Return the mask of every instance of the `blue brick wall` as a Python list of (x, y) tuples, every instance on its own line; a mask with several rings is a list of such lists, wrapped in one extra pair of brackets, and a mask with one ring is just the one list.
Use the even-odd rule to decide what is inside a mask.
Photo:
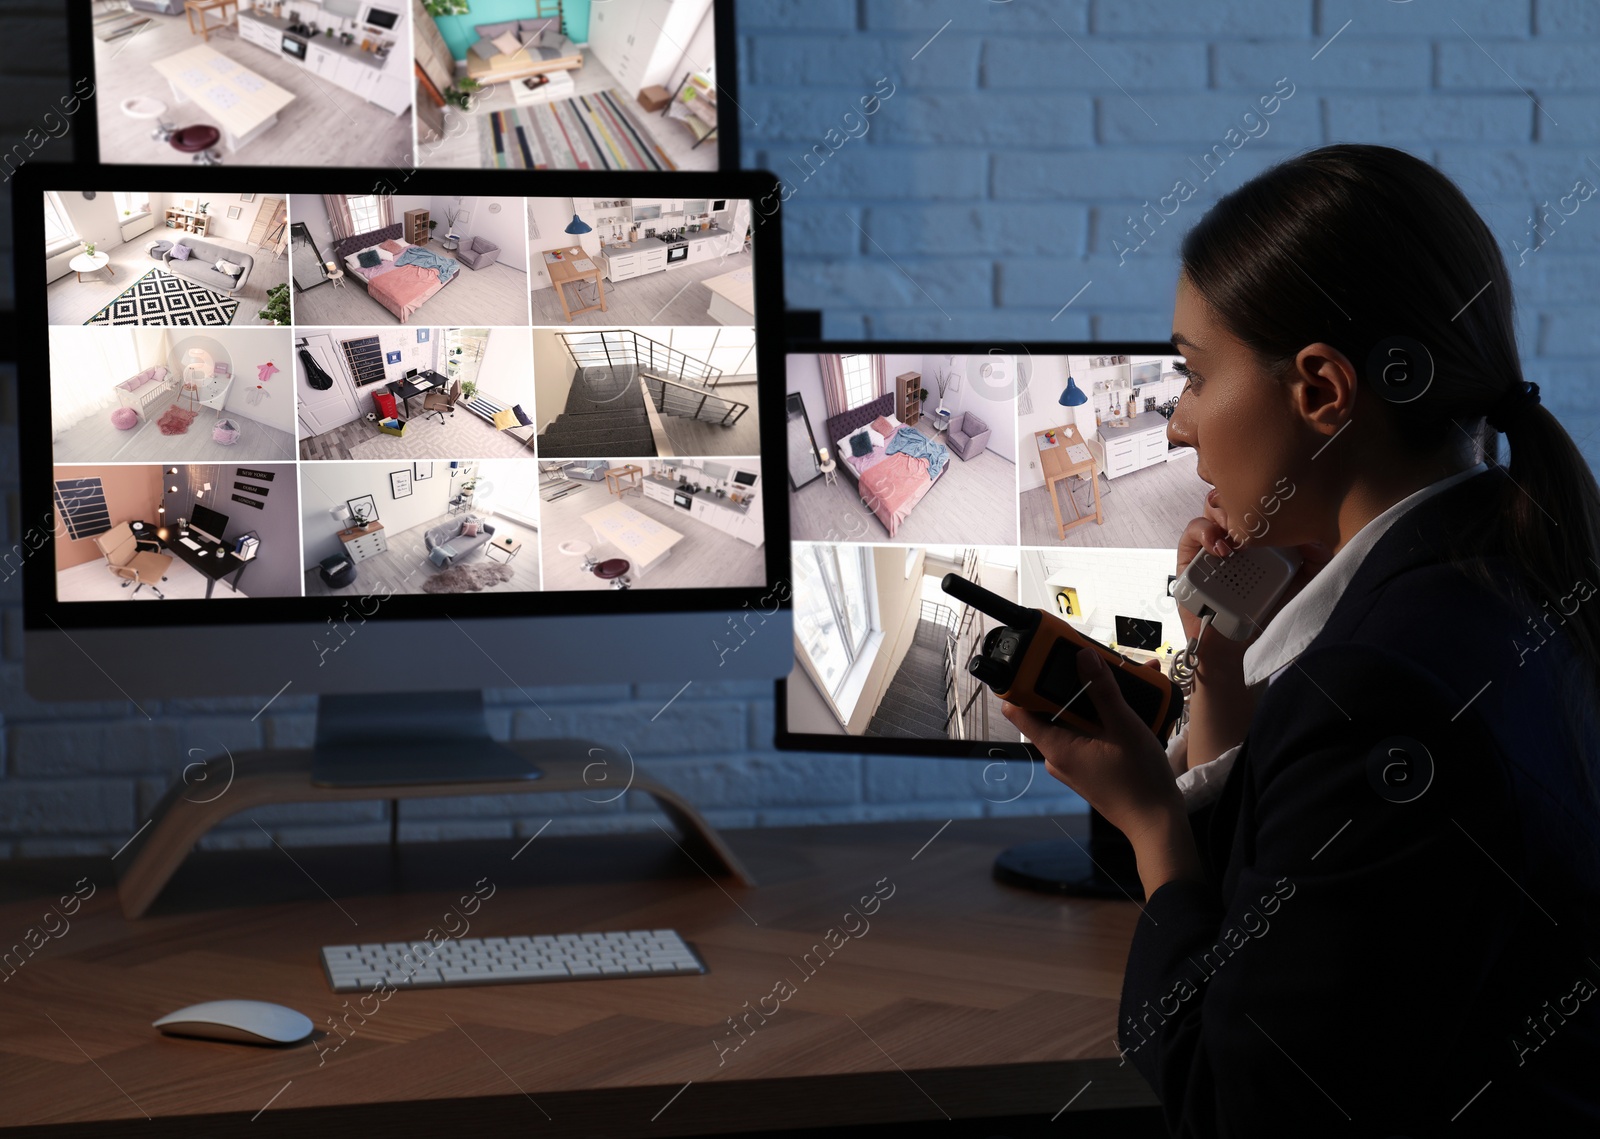
[[(773, 170), (794, 189), (785, 209), (790, 303), (822, 309), (828, 335), (991, 339), (1162, 338), (1168, 333), (1177, 241), (1212, 199), (1304, 147), (1344, 140), (1390, 142), (1436, 163), (1464, 187), (1510, 253), (1539, 203), (1557, 199), (1581, 176), (1600, 177), (1599, 5), (1590, 0), (1263, 0), (738, 0), (743, 162)], [(580, 732), (626, 748), (642, 771), (692, 797), (716, 824), (734, 826), (1055, 812), (1082, 806), (1048, 776), (963, 762), (774, 753), (768, 685), (697, 682), (674, 700), (672, 685), (488, 692), (493, 730), (504, 738)], [(21, 693), (19, 600), (14, 580), (0, 584), (0, 858), (117, 850), (191, 753), (310, 742), (311, 704), (286, 695), (252, 721), (266, 698), (146, 705), (148, 721), (125, 705), (40, 705)], [(1600, 414), (1591, 359), (1600, 347), (1600, 208), (1586, 206), (1520, 267), (1511, 254), (1527, 371), (1594, 457)], [(628, 766), (621, 758), (614, 778), (585, 795), (411, 801), (401, 807), (401, 833), (412, 840), (529, 835), (554, 816), (549, 830), (653, 828), (651, 807), (630, 794), (609, 803)], [(0, 141), (33, 126), (26, 110), (65, 90), (59, 4), (5, 0), (0, 3)], [(238, 817), (207, 841), (224, 847), (265, 844), (260, 826), (284, 844), (385, 840), (389, 825), (386, 804), (282, 808)], [(1181, 210), (1121, 265), (1115, 245), (1135, 216), (1172, 187), (1281, 76), (1296, 85), (1263, 134), (1234, 152)], [(17, 534), (14, 370), (0, 368), (0, 473), (11, 543)], [(9, 198), (0, 191), (0, 253), (9, 265)], [(0, 280), (0, 306), (13, 295), (9, 271)]]

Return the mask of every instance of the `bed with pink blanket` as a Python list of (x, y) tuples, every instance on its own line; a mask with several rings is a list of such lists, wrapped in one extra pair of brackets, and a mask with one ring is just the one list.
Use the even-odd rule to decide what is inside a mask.
[(377, 248), (387, 243), (407, 249), (422, 249), (401, 240), (402, 226), (398, 223), (336, 242), (334, 248), (335, 257), (345, 267), (347, 275), (364, 285), (369, 295), (394, 315), (402, 323), (406, 323), (424, 303), (459, 274), (451, 274), (447, 280), (441, 280), (440, 273), (426, 265), (398, 264), (393, 260), (383, 260), (377, 265), (369, 267), (351, 266), (346, 259), (364, 250)]
[[(889, 537), (893, 538), (904, 521), (948, 468), (947, 460), (936, 476), (929, 478), (931, 462), (926, 458), (901, 452), (889, 453), (886, 444), (876, 445), (866, 454), (858, 456), (845, 452), (838, 456), (846, 472), (855, 479), (860, 498), (885, 527)], [(827, 438), (835, 441), (843, 439), (893, 412), (893, 394), (888, 394), (826, 420)], [(943, 449), (941, 445), (923, 442), (915, 428), (902, 427), (895, 432), (912, 432), (926, 447)]]

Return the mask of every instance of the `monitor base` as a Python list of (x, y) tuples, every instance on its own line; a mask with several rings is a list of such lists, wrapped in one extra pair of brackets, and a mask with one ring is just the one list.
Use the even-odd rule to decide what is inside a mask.
[[(704, 873), (748, 887), (757, 882), (740, 858), (691, 803), (675, 791), (641, 773), (619, 752), (586, 739), (515, 740), (501, 746), (520, 764), (512, 778), (442, 782), (418, 780), (408, 782), (319, 784), (313, 776), (315, 760), (311, 749), (264, 750), (213, 758), (203, 766), (214, 769), (197, 778), (191, 768), (170, 786), (149, 820), (117, 858), (119, 902), (126, 918), (143, 916), (196, 844), (211, 829), (233, 814), (279, 803), (332, 802), (572, 791), (600, 804), (616, 801), (624, 791), (650, 796), (679, 834), (661, 829)], [(520, 838), (513, 840), (519, 847), (533, 840)]]
[(1090, 812), (1090, 838), (1086, 844), (1068, 837), (1024, 843), (1003, 850), (994, 860), (993, 875), (998, 881), (1040, 892), (1083, 897), (1144, 901), (1144, 894), (1130, 842), (1098, 812)]

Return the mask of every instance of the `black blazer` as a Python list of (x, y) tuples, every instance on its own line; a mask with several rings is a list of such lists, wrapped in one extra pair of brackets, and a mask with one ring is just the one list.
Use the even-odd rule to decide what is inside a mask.
[[(1119, 1014), (1118, 1044), (1159, 1095), (1174, 1136), (1600, 1134), (1600, 816), (1572, 771), (1576, 751), (1600, 780), (1600, 734), (1591, 715), (1572, 739), (1562, 715), (1575, 702), (1592, 712), (1593, 695), (1565, 695), (1575, 665), (1560, 627), (1561, 611), (1599, 602), (1600, 565), (1565, 598), (1535, 599), (1538, 621), (1448, 564), (1447, 540), (1489, 509), (1506, 475), (1495, 467), (1409, 510), (1373, 547), (1315, 641), (1266, 689), (1219, 799), (1191, 816), (1208, 881), (1167, 883), (1149, 898), (1132, 942)], [(1493, 558), (1496, 578), (1521, 580), (1508, 560)]]

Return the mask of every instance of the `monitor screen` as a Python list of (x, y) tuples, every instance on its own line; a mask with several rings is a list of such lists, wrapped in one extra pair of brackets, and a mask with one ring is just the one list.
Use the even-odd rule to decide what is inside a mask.
[[(189, 12), (178, 0), (151, 0), (108, 12), (93, 4), (69, 4), (73, 91), (60, 102), (78, 140), (77, 160), (93, 164), (187, 163), (196, 159), (259, 167), (346, 166), (401, 172), (417, 168), (556, 169), (681, 172), (739, 168), (734, 0), (607, 0), (597, 3), (550, 0), (470, 5), (464, 0), (422, 5), (410, 0), (269, 0)], [(672, 199), (663, 197), (663, 217), (673, 212)]]
[[(44, 523), (41, 551), (24, 566), (31, 620), (44, 630), (215, 623), (221, 598), (230, 624), (290, 626), (358, 614), (367, 623), (486, 620), (504, 637), (523, 619), (601, 614), (752, 611), (785, 574), (784, 497), (767, 495), (767, 459), (782, 464), (775, 402), (783, 365), (770, 324), (782, 316), (777, 227), (752, 207), (776, 185), (770, 175), (692, 175), (701, 195), (728, 194), (730, 223), (677, 233), (687, 257), (669, 263), (668, 244), (628, 232), (622, 216), (636, 195), (665, 195), (669, 178), (545, 174), (540, 196), (504, 196), (492, 175), (415, 173), (399, 193), (374, 193), (370, 172), (32, 168), (16, 190), (21, 278), (43, 283), (18, 298), (22, 316), (47, 331), (22, 357), (27, 371), (24, 500)], [(583, 676), (577, 650), (518, 664), (551, 677)], [(193, 539), (229, 540), (223, 557)], [(714, 629), (692, 646), (716, 655)]]
[(228, 518), (214, 510), (196, 502), (190, 508), (188, 523), (189, 529), (215, 544), (223, 541), (228, 524)]
[(798, 749), (985, 756), (992, 745), (1025, 742), (1000, 710), (1000, 701), (966, 667), (999, 622), (949, 596), (939, 585), (945, 573), (958, 573), (1013, 602), (1053, 613), (1090, 637), (1139, 660), (1166, 659), (1180, 624), (1167, 588), (1180, 532), (1199, 509), (1207, 486), (1197, 477), (1194, 450), (1167, 444), (1167, 419), (1182, 388), (1171, 345), (1153, 343), (1017, 345), (868, 343), (791, 346), (786, 363), (784, 492), (790, 503), (795, 644), (791, 673), (779, 687), (779, 744)]

